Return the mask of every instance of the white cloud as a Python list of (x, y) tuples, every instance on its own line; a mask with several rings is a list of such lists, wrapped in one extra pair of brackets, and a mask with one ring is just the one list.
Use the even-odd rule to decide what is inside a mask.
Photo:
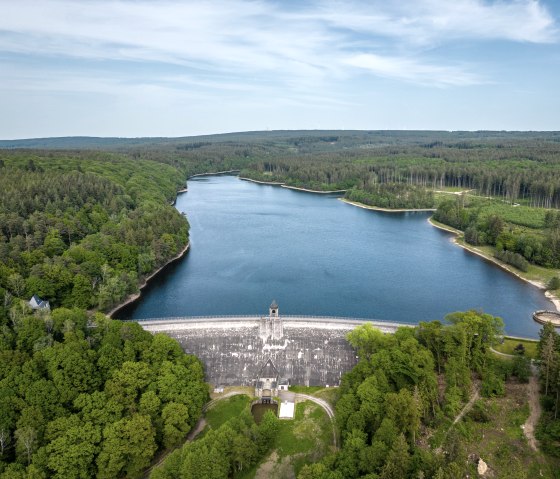
[(380, 76), (412, 82), (429, 86), (465, 86), (483, 83), (483, 79), (460, 68), (445, 66), (432, 65), (414, 60), (410, 58), (394, 57), (387, 57), (371, 54), (359, 54), (346, 58), (346, 64), (363, 69)]
[(500, 40), (536, 43), (552, 43), (558, 41), (558, 28), (555, 20), (542, 3), (534, 0), (518, 0), (513, 2), (473, 0), (405, 0), (391, 3), (378, 0), (366, 3), (354, 2), (342, 9), (340, 3), (330, 3), (322, 9), (321, 17), (333, 25), (361, 32), (394, 38), (409, 44), (416, 44), (445, 42), (451, 39), (468, 40)]
[[(0, 52), (32, 55), (37, 57), (162, 63), (188, 69), (191, 83), (197, 77), (203, 84), (211, 74), (211, 89), (223, 82), (225, 90), (236, 84), (275, 85), (296, 90), (312, 90), (334, 79), (347, 79), (355, 73), (355, 67), (374, 75), (427, 85), (463, 86), (482, 82), (473, 64), (451, 62), (431, 54), (429, 49), (452, 40), (498, 40), (541, 43), (557, 41), (557, 28), (554, 19), (541, 3), (531, 0), (520, 0), (508, 3), (477, 0), (420, 0), (355, 2), (331, 2), (297, 5), (290, 10), (278, 3), (261, 1), (220, 0), (211, 2), (95, 0), (88, 1), (56, 0), (20, 0), (0, 3)], [(161, 82), (161, 74), (155, 72), (153, 82)]]

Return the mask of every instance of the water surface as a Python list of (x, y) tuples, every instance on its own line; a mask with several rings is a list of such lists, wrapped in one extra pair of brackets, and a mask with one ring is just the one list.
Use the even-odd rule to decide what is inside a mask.
[(209, 176), (189, 180), (187, 192), (177, 198), (177, 209), (186, 213), (191, 225), (191, 250), (183, 259), (173, 264), (151, 281), (138, 302), (120, 311), (116, 316), (122, 319), (138, 319), (154, 317), (267, 313), (271, 300), (276, 299), (283, 314), (342, 316), (412, 322), (441, 319), (451, 311), (478, 309), (504, 318), (508, 334), (535, 337), (541, 327), (530, 318), (533, 310), (553, 308), (540, 290), (453, 244), (449, 233), (434, 228), (427, 221), (429, 213), (383, 213), (358, 208), (329, 197), (243, 181), (233, 176)]

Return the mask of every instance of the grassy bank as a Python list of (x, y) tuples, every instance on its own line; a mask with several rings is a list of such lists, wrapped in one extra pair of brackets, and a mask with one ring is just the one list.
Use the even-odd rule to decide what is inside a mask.
[[(467, 250), (482, 257), (523, 280), (528, 282), (541, 289), (546, 290), (546, 285), (552, 277), (560, 275), (560, 270), (556, 269), (546, 268), (529, 263), (528, 271), (522, 271), (495, 258), (494, 255), (496, 248), (489, 246), (473, 246), (465, 242), (463, 232), (455, 228), (449, 226), (430, 218), (429, 222), (435, 227), (455, 234), (454, 243)], [(560, 290), (546, 291), (546, 296), (554, 303), (558, 311), (560, 311)]]
[(505, 337), (503, 343), (498, 345), (494, 347), (495, 350), (502, 353), (512, 355), (516, 354), (515, 348), (521, 343), (525, 349), (524, 355), (528, 358), (532, 359), (536, 359), (538, 355), (537, 350), (538, 341), (524, 340)]

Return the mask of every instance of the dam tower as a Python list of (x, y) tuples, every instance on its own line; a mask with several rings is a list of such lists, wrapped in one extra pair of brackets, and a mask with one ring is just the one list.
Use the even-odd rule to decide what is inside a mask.
[(278, 305), (274, 299), (269, 308), (269, 317), (261, 317), (260, 322), (259, 335), (265, 343), (269, 338), (275, 341), (281, 340), (284, 335), (282, 318), (280, 317)]

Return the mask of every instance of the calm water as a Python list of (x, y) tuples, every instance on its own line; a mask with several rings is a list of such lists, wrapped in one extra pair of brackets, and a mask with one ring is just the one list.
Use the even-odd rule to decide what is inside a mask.
[(271, 300), (276, 299), (283, 314), (344, 316), (413, 322), (443, 318), (447, 312), (476, 308), (504, 318), (508, 334), (535, 337), (540, 326), (531, 319), (533, 310), (553, 308), (539, 290), (452, 244), (450, 235), (429, 225), (427, 213), (379, 213), (351, 206), (333, 198), (243, 181), (231, 176), (208, 176), (188, 181), (189, 192), (178, 196), (177, 208), (186, 213), (191, 225), (191, 250), (185, 258), (170, 266), (145, 289), (141, 299), (117, 314), (122, 319), (177, 316), (267, 313)]

